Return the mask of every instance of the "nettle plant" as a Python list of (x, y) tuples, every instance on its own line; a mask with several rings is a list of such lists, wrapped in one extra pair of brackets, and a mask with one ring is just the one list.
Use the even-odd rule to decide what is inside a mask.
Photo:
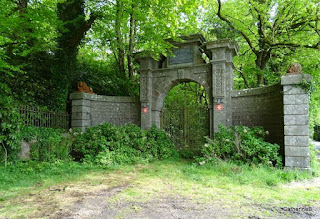
[(265, 131), (260, 127), (256, 127), (250, 128), (243, 126), (235, 126), (227, 128), (221, 124), (219, 127), (220, 132), (215, 134), (213, 140), (208, 138), (207, 139), (207, 143), (203, 146), (202, 151), (202, 156), (197, 159), (201, 165), (202, 164), (219, 159), (226, 160), (230, 160), (239, 163), (244, 164), (242, 163), (256, 164), (271, 165), (279, 167), (282, 166), (282, 159), (279, 154), (280, 146), (276, 144), (272, 144), (264, 141), (264, 136), (269, 133)]

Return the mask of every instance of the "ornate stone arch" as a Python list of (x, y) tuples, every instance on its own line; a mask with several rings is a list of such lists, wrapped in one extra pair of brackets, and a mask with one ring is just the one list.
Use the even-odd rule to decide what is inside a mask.
[[(210, 93), (211, 84), (210, 86), (206, 81), (201, 81), (197, 79), (199, 78), (185, 78), (183, 79), (173, 79), (167, 84), (159, 90), (160, 94), (159, 96), (153, 96), (155, 97), (154, 101), (155, 105), (154, 105), (153, 109), (157, 111), (161, 111), (162, 110), (165, 98), (170, 90), (177, 85), (184, 82), (194, 82), (204, 87), (207, 94), (209, 95)], [(211, 97), (210, 100), (211, 102)]]
[[(217, 131), (220, 123), (224, 124), (228, 126), (232, 124), (231, 105), (231, 92), (233, 84), (233, 56), (236, 55), (238, 48), (237, 44), (229, 40), (223, 40), (211, 42), (206, 42), (205, 38), (200, 33), (186, 37), (182, 37), (183, 42), (170, 42), (176, 47), (171, 51), (174, 55), (167, 58), (163, 56), (157, 61), (150, 56), (142, 56), (136, 53), (136, 59), (140, 64), (140, 89), (141, 113), (141, 127), (146, 129), (154, 125), (160, 128), (160, 115), (165, 97), (172, 87), (182, 82), (188, 81), (192, 81), (204, 86), (209, 97), (211, 106), (210, 115), (210, 134)], [(218, 111), (214, 110), (217, 104), (224, 104), (223, 111)]]

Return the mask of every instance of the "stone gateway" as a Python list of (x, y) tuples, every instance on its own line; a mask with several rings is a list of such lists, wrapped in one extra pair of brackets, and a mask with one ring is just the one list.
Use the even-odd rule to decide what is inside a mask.
[(296, 73), (299, 66), (295, 65), (286, 76), (282, 77), (281, 84), (260, 88), (241, 90), (233, 90), (233, 57), (238, 53), (238, 44), (229, 40), (222, 40), (207, 42), (201, 34), (196, 34), (182, 38), (183, 42), (169, 42), (176, 47), (172, 50), (172, 55), (168, 57), (160, 55), (156, 61), (151, 55), (135, 54), (135, 59), (140, 65), (140, 98), (124, 97), (108, 97), (97, 95), (91, 95), (87, 93), (77, 93), (71, 94), (72, 106), (72, 127), (83, 129), (106, 122), (121, 125), (129, 122), (147, 129), (154, 125), (160, 128), (160, 118), (166, 95), (173, 87), (182, 82), (195, 82), (204, 87), (209, 98), (210, 137), (213, 137), (213, 133), (219, 131), (218, 126), (222, 124), (229, 126), (233, 125), (262, 126), (269, 132), (268, 141), (280, 144), (286, 169), (310, 169), (309, 138), (308, 120), (309, 102), (308, 94), (298, 85), (304, 80), (311, 81), (310, 75)]

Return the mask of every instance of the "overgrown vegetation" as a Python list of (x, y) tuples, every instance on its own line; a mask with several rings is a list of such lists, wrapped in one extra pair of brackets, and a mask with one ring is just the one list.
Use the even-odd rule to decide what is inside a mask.
[[(9, 141), (7, 140), (3, 142), (3, 145), (6, 146), (7, 152), (7, 160), (3, 159), (3, 157), (0, 157), (0, 162), (4, 163), (8, 162), (13, 163), (19, 162), (19, 155), (21, 151), (21, 144), (22, 140), (29, 144), (30, 148), (30, 160), (40, 162), (54, 162), (60, 160), (66, 161), (71, 160), (70, 152), (71, 148), (72, 140), (67, 134), (62, 134), (65, 130), (41, 127), (29, 127), (19, 124), (20, 129), (8, 134), (8, 138), (12, 136)], [(0, 150), (1, 154), (4, 150)]]
[(74, 140), (72, 150), (72, 156), (77, 160), (87, 163), (92, 163), (100, 165), (120, 164), (129, 163), (147, 162), (160, 159), (164, 159), (177, 156), (177, 152), (173, 144), (164, 131), (160, 130), (155, 127), (147, 130), (142, 130), (141, 128), (131, 124), (128, 124), (124, 126), (114, 126), (108, 123), (94, 127), (87, 128), (85, 133), (79, 132), (73, 132)]
[(30, 143), (31, 142), (30, 155), (30, 159), (33, 161), (47, 162), (59, 160), (71, 160), (70, 153), (72, 143), (72, 139), (68, 135), (66, 132), (63, 136), (64, 130), (50, 128), (28, 127), (23, 127), (19, 134), (19, 139), (24, 140)]
[(11, 91), (6, 84), (0, 83), (0, 91), (1, 89), (0, 96), (0, 152), (3, 157), (0, 157), (0, 161), (3, 160), (6, 167), (7, 163), (8, 157), (12, 155), (12, 156), (16, 155), (19, 150), (17, 135), (16, 134), (19, 128), (19, 115), (15, 104), (14, 103), (13, 98), (9, 95), (11, 95)]
[(236, 126), (227, 128), (221, 124), (219, 127), (219, 133), (215, 133), (213, 140), (207, 138), (208, 143), (203, 146), (202, 152), (202, 156), (197, 159), (202, 164), (216, 160), (222, 159), (223, 160), (232, 161), (239, 164), (258, 164), (282, 167), (282, 160), (279, 154), (280, 146), (276, 144), (272, 144), (264, 141), (263, 137), (265, 136), (266, 132), (260, 127), (249, 128), (244, 126)]

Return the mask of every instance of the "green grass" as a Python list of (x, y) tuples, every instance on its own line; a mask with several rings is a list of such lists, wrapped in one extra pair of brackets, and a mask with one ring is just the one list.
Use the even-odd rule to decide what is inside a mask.
[[(148, 164), (139, 170), (138, 180), (141, 185), (148, 186), (146, 182), (150, 182), (155, 181), (156, 186), (154, 190), (159, 190), (161, 183), (168, 183), (175, 188), (174, 191), (184, 196), (189, 196), (193, 199), (202, 202), (210, 201), (214, 198), (221, 200), (228, 200), (232, 203), (238, 203), (239, 205), (244, 203), (257, 204), (266, 204), (273, 203), (278, 206), (310, 205), (311, 202), (320, 200), (320, 195), (318, 192), (318, 187), (305, 188), (297, 189), (283, 186), (292, 181), (299, 181), (313, 178), (312, 174), (305, 172), (287, 172), (281, 169), (271, 167), (261, 166), (237, 165), (233, 163), (225, 162), (218, 162), (200, 166), (191, 162), (180, 160), (172, 161), (159, 161)], [(132, 194), (137, 194), (143, 200), (144, 186), (138, 188), (132, 188), (128, 190), (128, 199), (132, 199)], [(139, 197), (134, 198), (139, 200)]]
[[(33, 162), (20, 163), (0, 168), (0, 206), (2, 202), (5, 207), (1, 212), (7, 212), (14, 217), (15, 213), (27, 208), (28, 202), (18, 205), (20, 198), (28, 197), (31, 192), (41, 195), (45, 191), (49, 192), (48, 187), (56, 186), (57, 187), (70, 186), (78, 189), (80, 193), (103, 185), (109, 188), (126, 184), (131, 185), (109, 199), (115, 203), (124, 201), (145, 202), (162, 197), (186, 197), (195, 202), (206, 203), (218, 202), (219, 206), (232, 207), (250, 210), (256, 206), (283, 207), (308, 205), (313, 206), (320, 201), (319, 185), (314, 186), (290, 187), (288, 182), (314, 178), (309, 172), (285, 172), (285, 170), (264, 166), (237, 165), (233, 163), (222, 161), (200, 165), (182, 159), (180, 160), (172, 160), (158, 161), (144, 164), (113, 166), (106, 168), (72, 162), (39, 163)], [(67, 197), (69, 193), (61, 193)], [(29, 206), (33, 206), (32, 199)], [(45, 198), (40, 201), (46, 202)], [(91, 185), (85, 188), (87, 184)]]
[(29, 188), (35, 186), (37, 187), (54, 185), (69, 180), (75, 180), (93, 171), (102, 171), (102, 168), (94, 166), (87, 165), (83, 165), (79, 163), (73, 162), (59, 162), (59, 161), (50, 163), (48, 162), (42, 162), (42, 163), (30, 161), (28, 162), (19, 162), (14, 165), (10, 165), (6, 168), (4, 167), (0, 167), (0, 201), (18, 195), (22, 193)]

